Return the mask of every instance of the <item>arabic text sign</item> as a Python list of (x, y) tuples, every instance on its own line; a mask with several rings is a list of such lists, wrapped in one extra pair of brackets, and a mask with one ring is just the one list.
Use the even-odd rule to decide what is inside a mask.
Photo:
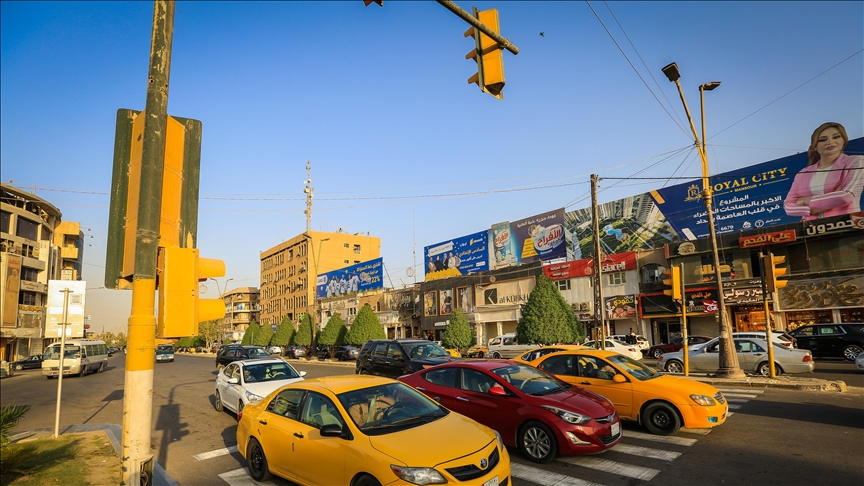
[(795, 230), (786, 230), (782, 231), (755, 235), (739, 238), (739, 248), (749, 248), (779, 243), (796, 241), (796, 234)]
[(489, 269), (488, 235), (487, 231), (480, 232), (428, 246), (424, 248), (424, 266), (427, 280), (467, 274), (471, 272), (481, 272)]
[[(558, 280), (589, 276), (593, 275), (593, 258), (569, 261), (544, 266), (543, 270), (547, 277), (553, 280)], [(604, 256), (601, 265), (601, 273), (619, 272), (636, 269), (636, 252), (626, 252), (622, 253)]]
[(316, 297), (320, 299), (339, 296), (350, 295), (383, 288), (383, 262), (382, 257), (361, 263), (319, 275), (316, 284)]

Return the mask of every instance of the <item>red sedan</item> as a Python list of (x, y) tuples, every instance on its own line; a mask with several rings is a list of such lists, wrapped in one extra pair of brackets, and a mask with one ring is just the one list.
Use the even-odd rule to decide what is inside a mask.
[[(651, 346), (646, 352), (645, 354), (656, 359), (663, 354), (679, 351), (683, 348), (683, 338), (679, 337), (677, 338), (673, 338), (672, 342), (668, 344), (659, 344)], [(714, 338), (703, 336), (688, 336), (688, 347), (693, 345), (706, 343)]]
[(612, 403), (598, 394), (569, 385), (533, 367), (512, 360), (472, 360), (451, 362), (398, 378), (450, 409), (466, 416), (499, 432), (505, 445), (519, 448), (529, 460), (541, 463), (549, 462), (558, 455), (580, 455), (600, 453), (616, 445), (622, 436), (619, 418)]

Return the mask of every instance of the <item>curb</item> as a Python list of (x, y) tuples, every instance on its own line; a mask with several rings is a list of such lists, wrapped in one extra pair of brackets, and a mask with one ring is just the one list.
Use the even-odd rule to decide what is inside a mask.
[(750, 377), (743, 379), (716, 378), (709, 376), (683, 376), (683, 374), (676, 374), (666, 373), (667, 375), (680, 377), (690, 379), (715, 386), (719, 385), (758, 388), (771, 388), (791, 390), (827, 392), (847, 392), (848, 390), (846, 383), (842, 381), (832, 381), (809, 378), (780, 377), (774, 378)]

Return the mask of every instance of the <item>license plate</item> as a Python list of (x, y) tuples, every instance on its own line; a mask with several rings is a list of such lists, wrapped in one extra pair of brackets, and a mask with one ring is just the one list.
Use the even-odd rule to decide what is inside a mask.
[(484, 485), (482, 486), (498, 486), (499, 482), (499, 477), (497, 476), (482, 484)]
[(620, 430), (620, 423), (613, 423), (611, 427), (611, 435), (613, 435), (614, 436), (619, 434)]

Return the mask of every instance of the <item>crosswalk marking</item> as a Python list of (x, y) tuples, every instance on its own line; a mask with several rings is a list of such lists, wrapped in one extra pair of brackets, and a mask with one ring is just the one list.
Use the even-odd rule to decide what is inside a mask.
[(603, 486), (603, 485), (584, 480), (574, 477), (560, 474), (514, 462), (511, 462), (511, 476), (517, 478), (544, 486)]
[(558, 457), (558, 461), (579, 466), (638, 479), (649, 481), (660, 472), (659, 470), (640, 466), (632, 465), (604, 459), (593, 456), (574, 456), (570, 457)]
[(680, 456), (682, 453), (676, 452), (649, 448), (620, 443), (608, 451), (612, 452), (616, 452), (643, 457), (668, 461), (672, 461)]
[(706, 435), (710, 433), (713, 429), (709, 428), (699, 429), (691, 429), (682, 427), (679, 431), (682, 432), (686, 433), (702, 435)]
[(624, 435), (627, 438), (633, 438), (677, 445), (686, 446), (691, 446), (697, 442), (697, 439), (679, 437), (675, 436), (662, 436), (651, 434), (627, 430)]
[(764, 393), (764, 389), (746, 388), (718, 388), (724, 395), (728, 392), (736, 392), (751, 393), (760, 394)]
[(219, 478), (222, 479), (231, 486), (275, 486), (275, 484), (268, 481), (262, 482), (258, 482), (252, 479), (248, 472), (248, 468), (242, 468), (219, 474)]
[(193, 455), (193, 458), (200, 461), (233, 453), (238, 451), (237, 445), (228, 447), (195, 455)]
[(757, 398), (758, 395), (753, 394), (735, 393), (730, 393), (726, 394), (724, 393), (725, 398), (726, 397), (747, 398)]
[(727, 398), (727, 401), (731, 403), (745, 403), (749, 401), (749, 399), (737, 398)]
[(729, 404), (728, 407), (731, 410), (735, 410), (740, 409), (742, 405), (738, 404)]

